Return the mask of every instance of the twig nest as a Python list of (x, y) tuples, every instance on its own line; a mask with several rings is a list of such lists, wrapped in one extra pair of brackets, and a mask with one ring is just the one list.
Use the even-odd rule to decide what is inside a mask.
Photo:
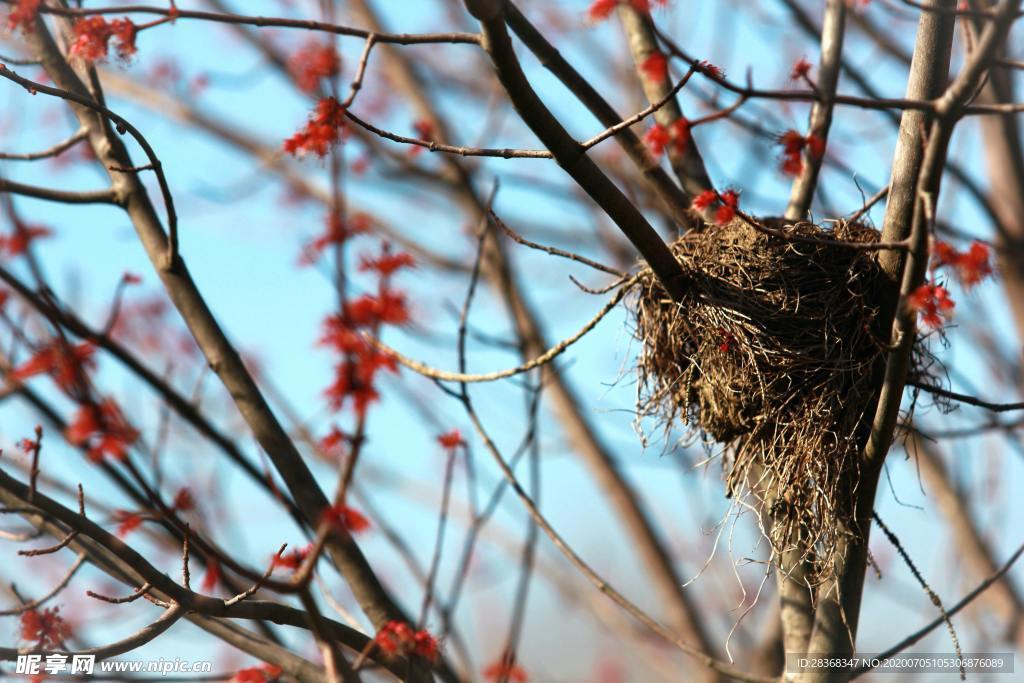
[(671, 246), (688, 279), (684, 301), (675, 304), (651, 273), (641, 279), (634, 305), (637, 338), (643, 343), (638, 365), (641, 390), (640, 413), (672, 426), (681, 420), (693, 433), (727, 445), (726, 479), (729, 495), (744, 496), (770, 515), (772, 543), (776, 553), (796, 549), (817, 560), (821, 575), (826, 573), (841, 521), (850, 515), (858, 481), (857, 458), (870, 427), (875, 375), (882, 352), (877, 303), (881, 272), (874, 252), (834, 242), (870, 243), (878, 240), (878, 230), (859, 224), (837, 223), (834, 228), (769, 219), (760, 224), (777, 233), (771, 236), (740, 219), (687, 234)]

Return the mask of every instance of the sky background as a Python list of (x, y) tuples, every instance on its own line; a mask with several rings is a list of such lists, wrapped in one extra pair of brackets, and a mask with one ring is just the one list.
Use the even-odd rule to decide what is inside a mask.
[[(179, 209), (182, 255), (220, 323), (319, 437), (348, 418), (329, 415), (321, 393), (331, 380), (332, 355), (314, 343), (336, 297), (322, 269), (297, 266), (301, 245), (321, 231), (325, 209), (314, 202), (290, 202), (284, 186), (247, 156), (108, 89), (109, 105), (144, 132), (164, 164)], [(663, 437), (657, 425), (643, 425), (653, 438), (645, 449), (633, 424), (635, 344), (626, 311), (619, 309), (560, 359), (588, 414), (663, 531), (685, 577), (694, 577), (717, 544), (711, 567), (686, 589), (716, 617), (712, 627), (723, 639), (749, 603), (739, 588), (757, 590), (765, 552), (747, 517), (732, 524), (717, 457), (706, 463), (703, 448), (678, 445), (678, 429)], [(184, 20), (141, 34), (138, 55), (127, 67), (113, 60), (106, 67), (120, 78), (141, 79), (274, 147), (302, 125), (312, 103), (227, 27)], [(431, 558), (444, 458), (435, 436), (451, 428), (472, 431), (459, 405), (419, 378), (405, 372), (383, 384), (383, 402), (371, 414), (370, 435), (360, 472), (361, 488), (409, 542), (423, 565)], [(38, 250), (56, 291), (88, 320), (101, 324), (124, 271), (142, 274), (143, 284), (126, 293), (128, 304), (161, 297), (158, 282), (124, 213), (113, 207), (71, 207), (18, 198), (22, 217), (56, 231)], [(802, 55), (817, 63), (817, 47), (798, 32), (780, 3), (673, 1), (655, 20), (691, 53), (724, 68), (732, 80), (785, 88), (792, 63)], [(542, 537), (521, 655), (535, 681), (591, 680), (596, 668), (618, 666), (631, 681), (635, 656), (551, 584), (554, 575), (590, 597), (586, 584)], [(657, 601), (619, 526), (549, 414), (542, 415), (542, 510), (579, 553), (629, 597), (656, 611)], [(284, 542), (302, 544), (298, 530), (211, 447), (185, 435), (171, 440), (165, 456), (167, 489), (191, 485), (218, 542), (260, 565)], [(495, 210), (509, 225), (534, 238), (602, 258), (593, 230), (611, 225), (575, 193), (558, 167), (546, 160), (473, 160), (482, 190), (499, 181)], [(980, 581), (965, 571), (933, 501), (919, 483), (914, 462), (893, 450), (875, 507), (947, 605)], [(458, 615), (479, 666), (498, 656), (504, 639), (526, 519), (520, 502), (506, 496), (488, 532)], [(1019, 446), (985, 436), (953, 443), (953, 472), (972, 497), (979, 526), (1002, 562), (1022, 541), (1024, 467)], [(469, 266), (474, 256), (466, 219), (448, 199), (372, 167), (350, 181), (348, 199), (403, 234)], [(987, 364), (976, 335), (988, 335), (1017, 360), (1020, 349), (999, 284), (988, 282), (969, 294), (956, 289), (957, 317), (940, 355), (955, 372), (953, 388), (1002, 402), (1020, 399)], [(857, 174), (826, 169), (817, 214), (823, 219), (855, 211), (886, 179), (895, 132), (878, 113), (840, 108), (828, 150)], [(714, 183), (742, 189), (745, 209), (761, 216), (782, 212), (789, 191), (771, 139), (748, 137), (731, 123), (718, 123), (695, 133)], [(404, 48), (457, 85), (435, 80), (434, 92), (461, 143), (472, 144), (485, 132), (487, 147), (539, 145), (510, 112), (489, 118), (489, 102), (468, 96), (458, 79), (477, 82), (482, 55), (472, 46)], [(545, 2), (522, 3), (568, 58), (622, 113), (641, 109), (639, 93), (618, 81), (616, 66), (629, 57), (616, 21), (593, 26), (584, 21), (585, 1), (559, 3), (565, 23), (552, 31)], [(456, 314), (467, 279), (424, 266), (398, 280), (409, 296), (415, 323), (385, 337), (397, 349), (440, 368), (455, 368)], [(869, 572), (859, 637), (860, 652), (881, 651), (936, 616), (926, 596), (878, 532), (871, 545), (885, 575), (881, 582)], [(574, 333), (604, 301), (581, 294), (567, 278), (570, 273), (594, 287), (606, 282), (591, 271), (517, 247), (513, 264), (552, 342)], [(42, 149), (74, 131), (70, 115), (57, 101), (0, 83), (0, 140), (5, 151)], [(105, 585), (95, 572), (83, 572), (58, 602), (89, 637), (114, 640), (154, 619), (153, 606), (112, 607), (84, 598), (84, 588)], [(527, 427), (522, 393), (513, 383), (478, 387), (473, 395), (485, 423), (508, 456)], [(101, 387), (118, 398), (149, 444), (156, 439), (160, 417), (153, 395), (126, 376), (111, 358), (100, 358)], [(411, 135), (414, 115), (372, 64), (354, 112), (400, 134)], [(602, 128), (530, 55), (519, 49), (526, 73), (543, 98), (575, 137), (588, 139)], [(103, 171), (87, 164), (7, 162), (0, 171), (13, 180), (68, 189), (103, 188)], [(202, 377), (196, 358), (183, 353), (173, 369), (178, 386), (201, 389), (218, 420), (254, 458), (259, 451), (212, 376)], [(128, 504), (73, 452), (47, 437), (43, 471), (67, 483), (85, 482), (88, 497), (118, 507)], [(184, 622), (135, 656), (213, 658), (228, 668), (250, 661), (241, 655), (230, 658)], [(455, 15), (426, 0), (376, 3), (394, 32), (448, 30)], [(377, 529), (361, 538), (364, 551), (383, 578), (415, 610), (420, 594), (405, 566)], [(851, 31), (846, 53), (887, 96), (902, 96), (906, 72)], [(5, 542), (3, 576), (29, 595), (44, 592), (66, 567), (14, 558), (15, 546)], [(992, 237), (986, 218), (954, 182), (945, 184), (939, 215), (967, 234)], [(807, 106), (751, 103), (739, 113), (775, 132), (805, 127)], [(18, 401), (6, 400), (0, 410), (0, 443), (7, 458), (20, 458), (14, 445), (38, 420)], [(955, 618), (965, 653), (982, 646), (1002, 652), (993, 622), (975, 609)], [(969, 121), (958, 129), (949, 156), (985, 182), (977, 125)], [(499, 303), (484, 290), (474, 304), (472, 324), (492, 337), (513, 338)], [(233, 7), (251, 14), (316, 16), (315, 2), (250, 1)], [(864, 9), (906, 46), (912, 41), (915, 18), (874, 4)], [(967, 409), (943, 416), (924, 401), (918, 420), (931, 427), (978, 424), (987, 416)], [(516, 355), (473, 343), (469, 370), (484, 371), (515, 365)], [(442, 565), (441, 591), (448, 589), (461, 546), (464, 516), (457, 514)], [(475, 438), (470, 439), (485, 496), (500, 477)], [(730, 641), (742, 650), (764, 630), (760, 607)], [(683, 109), (694, 117), (707, 109), (696, 93), (710, 89), (696, 78), (682, 93)], [(343, 38), (344, 84), (350, 80), (363, 42)], [(267, 30), (280, 47), (294, 51), (307, 36), (301, 31)], [(314, 183), (327, 182), (327, 165), (310, 158), (297, 165)], [(940, 628), (914, 651), (949, 652), (948, 635)], [(174, 63), (183, 76), (175, 86), (155, 79), (161, 63)], [(309, 457), (326, 491), (334, 489), (334, 473)], [(410, 396), (435, 410), (440, 424), (425, 423)], [(16, 621), (0, 622), (0, 643), (16, 638)], [(457, 475), (454, 509), (465, 510), (466, 488)], [(664, 650), (668, 672), (690, 664)], [(606, 141), (597, 156), (614, 162), (619, 152)], [(351, 606), (347, 591), (330, 576), (336, 598)], [(349, 162), (364, 151), (354, 142), (344, 151)], [(177, 572), (174, 553), (163, 555), (168, 573)], [(417, 162), (432, 168), (439, 160), (424, 152)], [(352, 249), (355, 254), (374, 249), (369, 238)], [(17, 40), (5, 35), (4, 51), (16, 51)], [(356, 275), (355, 289), (373, 285)], [(169, 359), (151, 358), (160, 371)], [(879, 223), (882, 205), (869, 214)]]

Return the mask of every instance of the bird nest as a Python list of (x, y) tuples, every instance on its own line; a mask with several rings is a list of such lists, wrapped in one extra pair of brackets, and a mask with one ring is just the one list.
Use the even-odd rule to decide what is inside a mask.
[[(840, 529), (848, 529), (859, 478), (858, 457), (869, 432), (877, 391), (875, 380), (883, 350), (878, 307), (881, 273), (874, 250), (853, 248), (836, 242), (868, 243), (878, 241), (879, 231), (861, 224), (839, 222), (830, 230), (811, 224), (764, 220), (773, 236), (738, 218), (730, 223), (686, 234), (670, 246), (687, 278), (682, 302), (674, 302), (650, 271), (641, 275), (633, 305), (637, 337), (643, 344), (638, 364), (641, 416), (652, 416), (665, 426), (684, 423), (692, 434), (727, 445), (725, 462), (727, 493), (756, 507), (776, 555), (789, 551), (814, 560), (818, 580), (828, 574)], [(921, 371), (921, 354), (915, 351), (915, 374)]]

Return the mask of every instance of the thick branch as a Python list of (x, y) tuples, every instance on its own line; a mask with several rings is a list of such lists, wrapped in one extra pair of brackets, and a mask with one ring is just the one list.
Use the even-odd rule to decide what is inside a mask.
[(680, 266), (652, 226), (613, 182), (603, 173), (542, 102), (528, 82), (515, 54), (504, 23), (504, 4), (496, 1), (468, 0), (467, 7), (480, 21), (483, 33), (483, 45), (491, 59), (495, 72), (523, 121), (552, 153), (559, 164), (608, 215), (641, 253), (669, 294), (678, 300), (682, 295), (684, 285)]

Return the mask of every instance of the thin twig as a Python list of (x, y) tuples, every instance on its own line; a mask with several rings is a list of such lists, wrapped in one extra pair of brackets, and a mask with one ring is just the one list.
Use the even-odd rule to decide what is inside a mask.
[[(421, 375), (435, 380), (465, 383), (489, 382), (516, 376), (547, 364), (588, 333), (618, 304), (629, 290), (628, 285), (618, 290), (604, 307), (576, 333), (560, 342), (541, 355), (515, 367), (489, 373), (477, 374), (453, 372), (435, 368), (405, 356), (381, 341), (368, 335), (363, 336), (374, 346), (392, 357), (400, 364)], [(635, 281), (637, 276), (633, 276), (630, 281)]]

